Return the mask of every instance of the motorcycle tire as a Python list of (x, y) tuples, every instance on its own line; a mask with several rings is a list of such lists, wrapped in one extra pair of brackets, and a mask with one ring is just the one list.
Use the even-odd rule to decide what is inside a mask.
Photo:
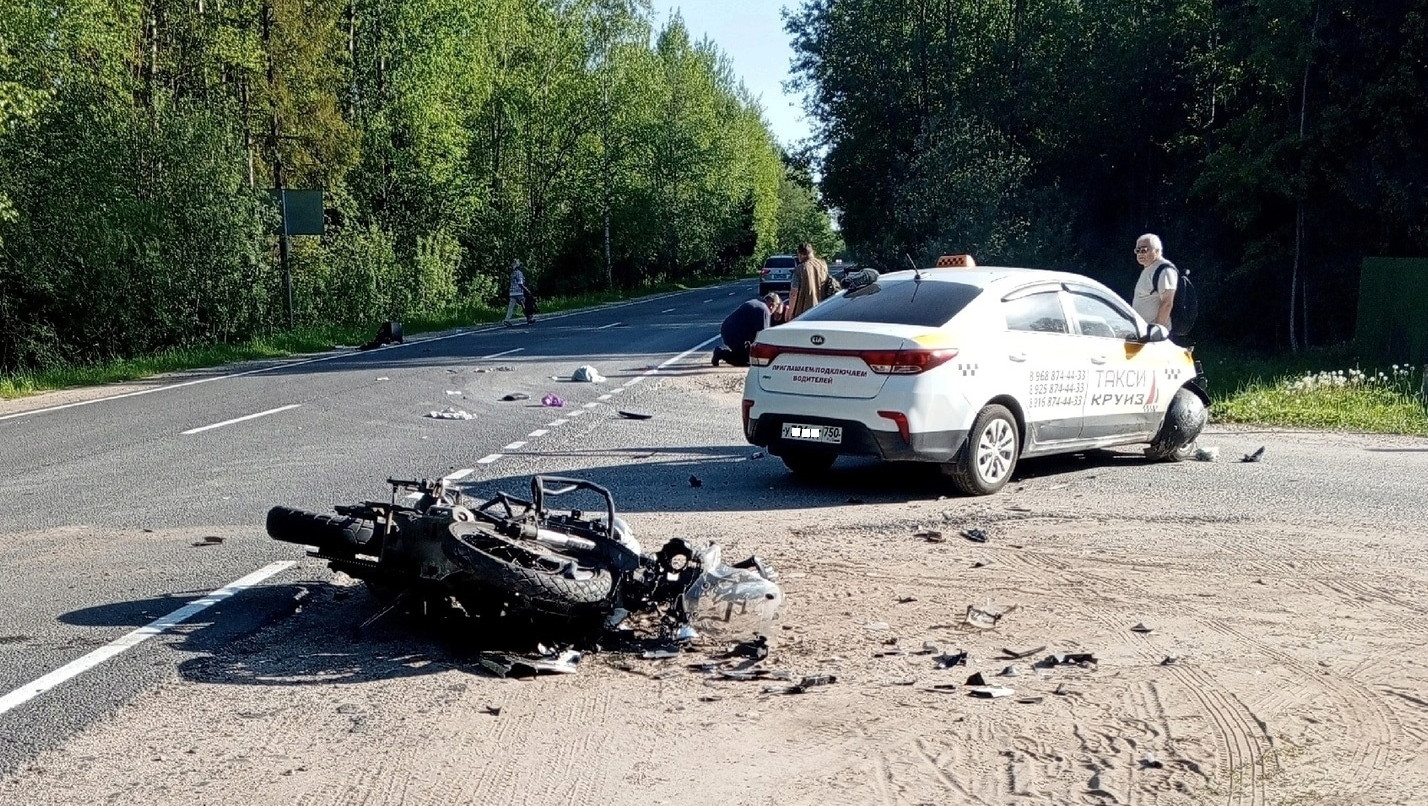
[(614, 577), (608, 569), (579, 567), (570, 557), (516, 540), (509, 539), (476, 524), (459, 523), (451, 525), (443, 542), (443, 550), (448, 558), (468, 573), (472, 584), (509, 597), (513, 606), (544, 614), (567, 617), (588, 614), (608, 607), (614, 592)]
[(369, 520), (320, 514), (282, 506), (275, 506), (269, 510), (266, 522), (267, 533), (273, 538), (280, 541), (316, 547), (321, 553), (348, 555), (365, 548), (375, 535), (375, 523)]

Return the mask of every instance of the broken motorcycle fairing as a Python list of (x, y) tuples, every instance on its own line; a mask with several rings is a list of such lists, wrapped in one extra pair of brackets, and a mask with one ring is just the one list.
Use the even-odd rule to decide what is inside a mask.
[[(529, 500), (500, 492), (486, 501), (466, 496), (442, 480), (390, 480), (392, 500), (335, 507), (336, 517), (278, 506), (268, 511), (267, 531), (274, 539), (313, 547), (309, 555), (328, 561), (330, 568), (367, 582), (376, 589), (394, 589), (429, 600), (453, 598), (469, 615), (481, 617), (516, 614), (562, 620), (581, 626), (616, 627), (633, 612), (658, 612), (663, 633), (672, 636), (689, 626), (689, 604), (716, 601), (727, 622), (752, 611), (759, 620), (772, 618), (783, 598), (775, 583), (753, 572), (733, 569), (720, 562), (717, 545), (699, 549), (679, 537), (668, 541), (656, 554), (644, 555), (629, 526), (617, 516), (610, 491), (589, 481), (551, 476), (534, 476)], [(557, 513), (547, 506), (552, 499), (580, 493), (600, 499), (605, 512), (591, 516), (577, 509)], [(741, 604), (740, 595), (757, 602), (756, 608)], [(401, 491), (413, 494), (399, 501)]]

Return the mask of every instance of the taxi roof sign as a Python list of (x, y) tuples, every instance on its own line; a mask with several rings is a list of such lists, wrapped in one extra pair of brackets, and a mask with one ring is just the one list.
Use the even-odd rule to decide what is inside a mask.
[(939, 257), (936, 263), (936, 268), (973, 268), (977, 265), (973, 257), (969, 254), (955, 254), (953, 255), (943, 255)]

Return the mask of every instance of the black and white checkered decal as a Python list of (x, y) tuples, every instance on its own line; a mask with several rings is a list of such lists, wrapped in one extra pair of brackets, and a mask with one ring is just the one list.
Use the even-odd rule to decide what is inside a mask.
[(961, 363), (956, 365), (960, 371), (962, 376), (967, 377), (977, 376), (979, 364), (975, 363)]

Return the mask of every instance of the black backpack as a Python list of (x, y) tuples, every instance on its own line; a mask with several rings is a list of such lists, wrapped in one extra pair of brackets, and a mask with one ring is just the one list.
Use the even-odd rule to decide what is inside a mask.
[(1158, 289), (1162, 273), (1168, 266), (1177, 272), (1177, 285), (1171, 311), (1171, 336), (1188, 335), (1193, 327), (1198, 316), (1198, 299), (1196, 291), (1186, 271), (1177, 267), (1171, 262), (1162, 260), (1156, 269), (1152, 279), (1152, 289)]

